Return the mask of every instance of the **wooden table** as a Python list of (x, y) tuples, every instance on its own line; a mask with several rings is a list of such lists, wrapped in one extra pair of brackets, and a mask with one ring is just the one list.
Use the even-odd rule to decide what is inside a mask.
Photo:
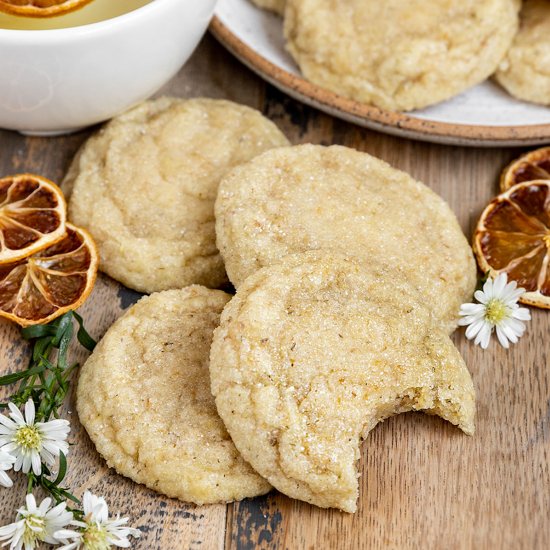
[[(546, 549), (550, 547), (550, 385), (549, 344), (550, 312), (533, 310), (533, 319), (520, 343), (507, 352), (493, 342), (486, 352), (466, 341), (461, 331), (454, 337), (473, 375), (478, 396), (477, 433), (471, 438), (441, 419), (420, 414), (399, 415), (376, 427), (362, 447), (360, 507), (355, 515), (322, 510), (276, 493), (239, 503), (198, 507), (165, 498), (114, 473), (106, 467), (77, 421), (72, 404), (68, 410), (72, 424), (68, 484), (78, 496), (87, 488), (106, 497), (113, 511), (130, 516), (132, 524), (144, 531), (136, 549), (185, 550), (274, 548), (279, 549), (349, 549), (384, 548), (407, 549)], [(468, 149), (417, 143), (370, 132), (322, 114), (292, 100), (267, 85), (231, 57), (208, 35), (187, 65), (162, 92), (179, 96), (205, 96), (230, 99), (259, 109), (281, 127), (293, 143), (341, 144), (363, 150), (382, 158), (425, 182), (449, 202), (469, 236), (483, 207), (497, 191), (497, 177), (504, 164), (519, 154), (520, 150)], [(90, 135), (88, 131), (61, 138), (27, 138), (8, 131), (0, 131), (0, 165), (2, 174), (31, 171), (59, 182), (79, 145)], [(139, 296), (104, 276), (100, 278), (91, 298), (82, 309), (90, 333), (99, 338), (118, 315)], [(23, 367), (27, 351), (14, 326), (0, 321), (1, 372)], [(12, 520), (14, 509), (23, 503), (24, 486), (21, 481), (15, 490), (0, 490), (0, 525)]]

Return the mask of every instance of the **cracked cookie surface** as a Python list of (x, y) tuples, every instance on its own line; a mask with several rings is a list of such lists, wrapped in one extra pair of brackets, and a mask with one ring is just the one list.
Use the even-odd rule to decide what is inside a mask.
[(471, 248), (460, 227), (454, 214), (442, 198), (407, 174), (370, 155), (342, 146), (325, 147), (312, 145), (302, 145), (269, 151), (234, 169), (222, 180), (215, 206), (217, 242), (231, 282), (238, 288), (247, 277), (263, 266), (275, 264), (288, 254), (315, 249), (330, 249), (376, 262), (383, 261), (405, 275), (422, 293), (450, 332), (456, 326), (460, 305), (470, 300), (476, 286), (476, 267)]
[(193, 285), (181, 290), (169, 290), (143, 298), (113, 324), (81, 370), (77, 391), (77, 409), (79, 417), (99, 452), (117, 472), (168, 496), (199, 504), (238, 500), (266, 493), (271, 488), (240, 456), (219, 417), (210, 390), (208, 359), (213, 330), (218, 324), (221, 311), (231, 297), (223, 292)]
[(546, 0), (525, 0), (520, 15), (520, 28), (513, 43), (495, 76), (497, 81), (511, 94), (520, 99), (544, 105), (550, 105), (550, 3)]
[(226, 281), (223, 263), (215, 244), (214, 216), (213, 207), (220, 179), (231, 168), (270, 148), (289, 144), (287, 140), (273, 123), (251, 108), (224, 100), (164, 98), (146, 102), (115, 118), (85, 143), (75, 158), (62, 186), (65, 192), (70, 195), (69, 216), (74, 223), (88, 229), (98, 244), (101, 258), (100, 269), (126, 286), (147, 293), (194, 284), (217, 287)]
[(254, 469), (282, 493), (322, 507), (336, 507), (348, 512), (355, 512), (358, 493), (357, 462), (360, 455), (360, 442), (379, 421), (399, 412), (422, 410), (438, 415), (470, 434), (474, 431), (475, 395), (471, 377), (459, 353), (445, 332), (439, 328), (417, 292), (403, 280), (382, 266), (366, 268), (355, 261), (319, 252), (309, 252), (288, 257), (279, 264), (262, 269), (248, 278), (225, 309), (212, 343), (210, 373), (217, 408), (237, 448)]
[(385, 0), (287, 0), (285, 11), (285, 34), (288, 50), (296, 60), (306, 78), (327, 89), (360, 102), (391, 110), (413, 110), (445, 100), (481, 82), (493, 74), (509, 47), (517, 28), (519, 4), (517, 0)]

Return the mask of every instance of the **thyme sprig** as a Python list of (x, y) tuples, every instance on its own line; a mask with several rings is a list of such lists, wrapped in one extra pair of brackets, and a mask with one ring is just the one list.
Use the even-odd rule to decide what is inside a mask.
[[(93, 351), (96, 343), (86, 330), (81, 316), (72, 310), (48, 324), (29, 326), (21, 330), (22, 337), (32, 344), (32, 352), (26, 369), (0, 377), (0, 386), (16, 385), (15, 389), (6, 402), (0, 402), (0, 409), (7, 408), (10, 401), (20, 408), (30, 399), (34, 402), (37, 422), (46, 422), (52, 417), (59, 418), (62, 405), (69, 390), (71, 374), (79, 367), (79, 363), (71, 363), (68, 356), (75, 329), (75, 320), (78, 327), (77, 340), (86, 350)], [(58, 503), (68, 500), (80, 505), (79, 500), (65, 488), (61, 486), (67, 471), (67, 461), (64, 454), (60, 452), (59, 467), (56, 476), (43, 462), (41, 475), (35, 475), (31, 470), (27, 475), (27, 492), (31, 493), (34, 487), (40, 486)], [(79, 510), (73, 510), (77, 515)]]

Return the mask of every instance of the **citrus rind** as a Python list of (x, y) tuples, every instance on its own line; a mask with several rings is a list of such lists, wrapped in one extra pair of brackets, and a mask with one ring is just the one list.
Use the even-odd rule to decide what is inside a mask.
[(89, 3), (92, 0), (4, 0), (0, 0), (0, 11), (14, 15), (32, 17), (38, 18), (51, 17), (62, 15), (78, 9)]
[(500, 188), (501, 192), (505, 192), (516, 184), (529, 181), (550, 180), (550, 145), (527, 153), (516, 159), (507, 166), (501, 174), (500, 183)]
[(65, 237), (56, 243), (34, 255), (9, 264), (0, 266), (0, 315), (23, 326), (47, 323), (70, 310), (75, 310), (86, 300), (93, 288), (97, 274), (99, 259), (97, 248), (90, 234), (84, 230), (67, 223)]
[(550, 180), (535, 180), (517, 184), (491, 201), (482, 214), (474, 234), (473, 249), (481, 270), (492, 277), (505, 272), (509, 279), (517, 282), (518, 286), (527, 289), (519, 301), (525, 304), (545, 309), (550, 309)]
[(56, 184), (45, 178), (32, 174), (21, 174), (0, 179), (0, 265), (17, 261), (36, 253), (61, 240), (65, 236), (66, 213), (66, 204), (62, 191)]

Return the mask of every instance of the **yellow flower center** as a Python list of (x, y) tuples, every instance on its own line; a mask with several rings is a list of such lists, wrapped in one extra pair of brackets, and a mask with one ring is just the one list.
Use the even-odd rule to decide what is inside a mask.
[(30, 514), (30, 515), (25, 516), (25, 527), (22, 538), (22, 542), (24, 543), (25, 547), (30, 546), (28, 547), (34, 548), (37, 542), (41, 540), (45, 533), (45, 523), (44, 518)]
[(488, 321), (494, 325), (498, 325), (502, 320), (508, 316), (508, 308), (505, 303), (498, 299), (492, 299), (487, 303), (486, 308), (485, 317)]
[(25, 426), (18, 429), (16, 433), (14, 438), (15, 442), (19, 445), (25, 450), (40, 450), (42, 441), (42, 436), (39, 430), (36, 426)]
[(107, 540), (107, 532), (96, 523), (89, 523), (85, 530), (84, 529), (83, 538), (84, 547), (87, 550), (109, 550), (111, 547), (110, 543)]
[(543, 237), (543, 241), (545, 242), (547, 248), (550, 249), (550, 232)]

